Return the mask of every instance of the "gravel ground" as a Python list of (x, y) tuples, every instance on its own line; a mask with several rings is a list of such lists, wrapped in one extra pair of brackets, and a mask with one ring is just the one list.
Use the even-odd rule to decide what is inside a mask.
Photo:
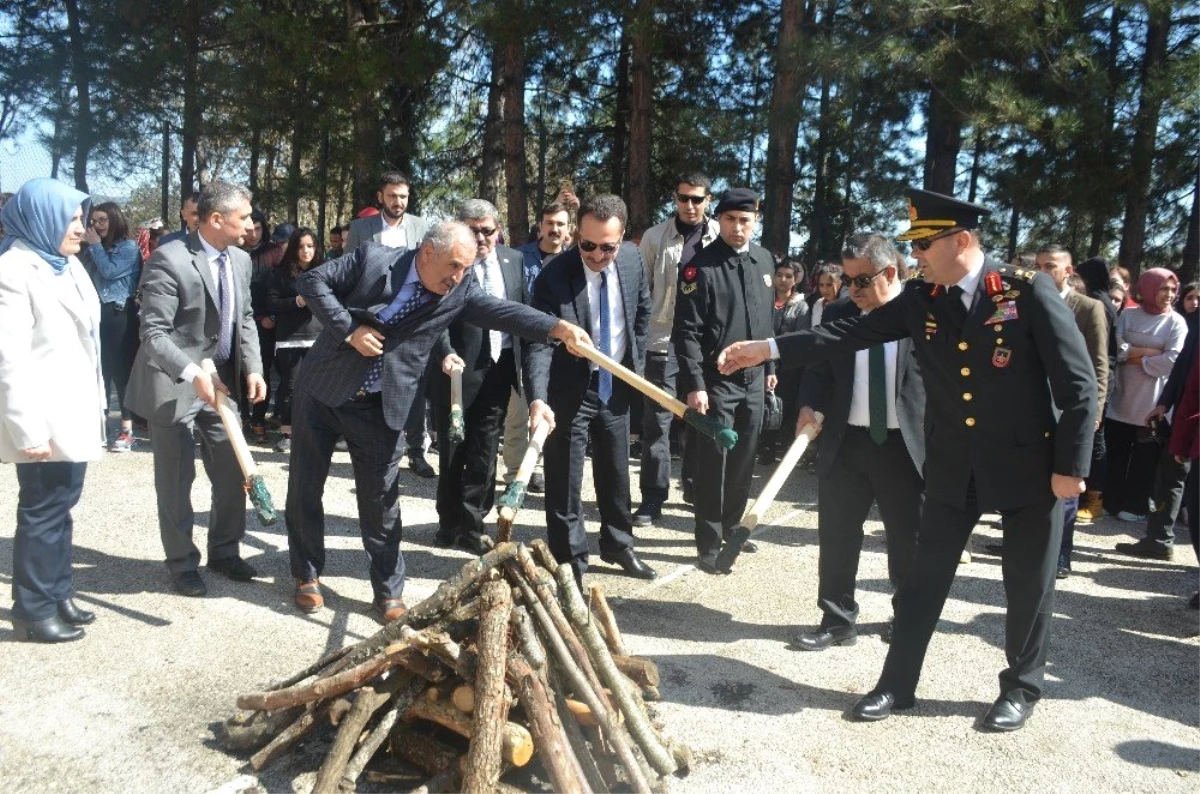
[[(617, 576), (596, 557), (589, 579), (605, 586), (632, 651), (656, 660), (663, 673), (661, 714), (670, 735), (691, 745), (698, 759), (689, 776), (669, 782), (672, 793), (721, 792), (764, 786), (777, 791), (1002, 792), (1195, 792), (1200, 765), (1200, 684), (1196, 614), (1185, 600), (1197, 587), (1196, 559), (1183, 537), (1173, 563), (1145, 562), (1112, 554), (1113, 544), (1140, 529), (1109, 519), (1077, 532), (1075, 574), (1059, 584), (1047, 696), (1024, 730), (1007, 736), (982, 733), (977, 723), (995, 696), (1003, 657), (1003, 596), (998, 559), (982, 552), (985, 543), (999, 539), (999, 528), (986, 518), (970, 541), (976, 559), (960, 570), (927, 658), (916, 709), (875, 725), (847, 721), (845, 711), (875, 682), (887, 650), (878, 635), (890, 614), (882, 525), (872, 516), (860, 567), (861, 637), (857, 645), (804, 655), (784, 648), (797, 628), (817, 622), (815, 479), (797, 471), (758, 536), (761, 551), (741, 558), (734, 576), (715, 578), (694, 570), (690, 512), (678, 500), (668, 504), (661, 526), (639, 533), (638, 553), (661, 573), (653, 584)], [(310, 738), (299, 755), (254, 778), (244, 760), (218, 748), (210, 727), (234, 712), (236, 695), (290, 674), (326, 651), (368, 636), (379, 627), (368, 615), (371, 594), (357, 529), (348, 455), (337, 452), (325, 499), (329, 522), (326, 610), (304, 617), (291, 607), (285, 530), (253, 525), (242, 550), (263, 576), (247, 585), (204, 573), (210, 593), (204, 600), (179, 597), (170, 588), (156, 526), (151, 457), (144, 441), (131, 455), (112, 455), (92, 466), (75, 519), (75, 582), (80, 602), (99, 614), (84, 641), (57, 647), (12, 642), (10, 588), (0, 593), (0, 779), (10, 791), (185, 792), (262, 790), (308, 792), (329, 735)], [(410, 605), (424, 597), (468, 559), (467, 553), (433, 547), (435, 480), (421, 480), (405, 468), (401, 482)], [(12, 466), (0, 472), (0, 581), (11, 583), (11, 549), (17, 486)], [(255, 453), (278, 505), (286, 494), (286, 457), (261, 446)], [(544, 533), (541, 499), (535, 495), (519, 518), (519, 540)], [(209, 493), (203, 474), (193, 489), (201, 548)], [(770, 472), (759, 467), (754, 493)], [(588, 507), (593, 539), (598, 515)]]

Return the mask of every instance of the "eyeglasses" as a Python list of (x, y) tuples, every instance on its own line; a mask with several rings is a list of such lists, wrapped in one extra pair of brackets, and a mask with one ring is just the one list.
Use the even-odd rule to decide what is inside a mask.
[(864, 275), (853, 277), (843, 274), (840, 277), (842, 285), (848, 287), (852, 285), (859, 289), (865, 289), (871, 286), (873, 280), (887, 270), (887, 265), (871, 275)]
[(679, 203), (689, 203), (697, 206), (702, 204), (708, 199), (707, 195), (696, 196), (696, 195), (681, 194), (677, 193), (676, 198)]
[(961, 228), (953, 228), (931, 237), (920, 240), (916, 240), (912, 241), (912, 246), (914, 250), (923, 252), (929, 250), (933, 243), (940, 239), (956, 234), (965, 230)]
[(497, 231), (497, 227), (468, 227), (474, 236), (490, 237)]
[(605, 255), (609, 255), (614, 253), (620, 248), (620, 243), (611, 243), (599, 244), (586, 240), (579, 240), (579, 248), (583, 251), (589, 253), (593, 252), (598, 249)]

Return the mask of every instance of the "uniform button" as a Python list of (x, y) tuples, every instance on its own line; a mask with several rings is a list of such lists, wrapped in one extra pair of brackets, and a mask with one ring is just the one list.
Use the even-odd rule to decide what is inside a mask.
[(1001, 333), (1003, 329), (1001, 324), (997, 324), (993, 326), (995, 332), (997, 333)]
[(1049, 438), (1051, 437), (1051, 433), (1048, 431), (1044, 432), (1044, 438)]
[(965, 424), (969, 427), (974, 427), (977, 421), (972, 417), (967, 417), (965, 420)]
[(960, 341), (957, 346), (960, 351), (966, 351), (969, 347), (968, 343), (964, 341)]
[(967, 392), (962, 395), (962, 399), (965, 401), (970, 401), (974, 398), (973, 397), (972, 393)]
[(997, 337), (995, 341), (997, 345), (1003, 344), (1004, 340), (1002, 337)]
[(960, 373), (963, 377), (967, 377), (972, 373), (969, 367), (964, 367), (960, 369)]

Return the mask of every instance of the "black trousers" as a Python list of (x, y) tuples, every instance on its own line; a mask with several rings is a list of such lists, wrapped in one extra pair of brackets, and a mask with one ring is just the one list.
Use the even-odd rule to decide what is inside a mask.
[(138, 321), (135, 303), (131, 297), (124, 304), (108, 303), (101, 304), (100, 331), (102, 369), (106, 400), (115, 387), (121, 409), (121, 419), (128, 420), (133, 416), (125, 404), (125, 394), (135, 356), (139, 346)]
[(13, 571), (12, 590), (14, 618), (26, 621), (40, 621), (57, 614), (57, 602), (73, 597), (71, 572), (73, 523), (70, 511), (78, 503), (84, 483), (86, 462), (33, 462), (15, 466), (19, 486), (16, 529), (13, 548)]
[(1108, 469), (1103, 492), (1103, 507), (1110, 515), (1125, 511), (1140, 515), (1148, 514), (1149, 497), (1159, 458), (1161, 444), (1147, 435), (1147, 429), (1107, 418), (1105, 426)]
[(1108, 469), (1108, 458), (1105, 440), (1105, 427), (1103, 423), (1094, 433), (1091, 465), (1088, 476), (1085, 481), (1087, 490), (1094, 491), (1102, 491), (1106, 482)]
[[(512, 350), (505, 350), (497, 361), (487, 370), (478, 392), (469, 406), (464, 407), (465, 439), (460, 445), (453, 446), (442, 436), (438, 445), (439, 475), (436, 502), (440, 531), (447, 539), (462, 535), (480, 536), (485, 534), (484, 519), (493, 507), (496, 489), (495, 478), (499, 441), (503, 431), (510, 395), (517, 381)], [(448, 404), (438, 406), (440, 427), (448, 427)]]
[(738, 432), (738, 441), (733, 450), (727, 452), (713, 440), (694, 432), (689, 435), (695, 469), (694, 507), (695, 519), (695, 540), (699, 557), (714, 562), (723, 540), (739, 523), (747, 506), (763, 415), (764, 378), (762, 367), (754, 367), (725, 378), (714, 372), (705, 372), (709, 406), (708, 415)]
[(562, 405), (551, 394), (550, 405), (556, 415), (556, 430), (548, 436), (544, 449), (545, 503), (549, 547), (557, 562), (571, 564), (581, 574), (587, 571), (589, 555), (581, 494), (588, 437), (592, 439), (592, 471), (601, 521), (599, 545), (602, 554), (611, 554), (634, 545), (629, 474), (629, 407), (632, 397), (631, 388), (614, 378), (612, 397), (607, 405), (600, 403), (597, 391), (597, 377), (593, 372), (590, 384), (578, 405)]
[(274, 413), (281, 426), (290, 426), (292, 422), (292, 409), (295, 379), (300, 365), (310, 348), (306, 347), (287, 347), (277, 349), (274, 361), (279, 376), (279, 380), (275, 393), (275, 404)]
[[(672, 471), (670, 435), (675, 414), (645, 396), (642, 400), (641, 433), (642, 451), (639, 481), (642, 501), (664, 504), (668, 498)], [(674, 397), (677, 393), (676, 382), (678, 374), (678, 366), (673, 350), (666, 354), (647, 353), (644, 377)], [(684, 450), (681, 483), (685, 492), (692, 492), (694, 476), (685, 444)]]
[(1173, 549), (1177, 519), (1184, 500), (1185, 485), (1192, 465), (1190, 459), (1181, 464), (1177, 462), (1168, 445), (1163, 444), (1153, 482), (1152, 494), (1154, 507), (1148, 516), (1146, 538), (1164, 549)]
[(370, 562), (370, 578), (375, 599), (401, 597), (405, 580), (405, 563), (400, 547), (402, 528), (398, 499), (399, 432), (389, 427), (384, 418), (381, 394), (370, 395), (361, 402), (349, 401), (338, 407), (324, 405), (305, 392), (295, 398), (287, 501), (285, 511), (292, 576), (297, 579), (311, 579), (322, 575), (326, 560), (324, 537), (325, 519), (322, 498), (336, 441), (344, 436), (348, 446), (354, 476), (361, 538)]
[(274, 328), (266, 329), (261, 324), (261, 318), (256, 318), (256, 323), (260, 347), (263, 377), (267, 387), (267, 392), (264, 400), (256, 404), (252, 404), (243, 396), (241, 403), (241, 415), (243, 420), (255, 425), (261, 425), (265, 423), (267, 411), (270, 404), (272, 375), (272, 368), (276, 355), (275, 345), (276, 339), (276, 333)]
[[(159, 528), (168, 567), (172, 574), (196, 570), (202, 557), (193, 540), (194, 512), (191, 500), (191, 491), (195, 476), (195, 434), (199, 434), (201, 459), (212, 488), (212, 496), (207, 535), (207, 557), (209, 562), (237, 556), (246, 527), (246, 495), (243, 476), (224, 425), (215, 410), (197, 398), (188, 414), (180, 421), (171, 425), (149, 424), (153, 461)], [(224, 382), (231, 376), (230, 365), (223, 365), (219, 374)]]
[(855, 595), (857, 573), (864, 536), (863, 526), (872, 504), (877, 502), (886, 534), (889, 578), (896, 592), (903, 584), (911, 568), (919, 529), (924, 482), (912, 461), (899, 429), (890, 431), (884, 445), (875, 444), (866, 428), (847, 426), (832, 469), (818, 483), (819, 557), (818, 606), (822, 612), (821, 628), (849, 627), (856, 622), (859, 610)]
[[(1000, 691), (1032, 703), (1042, 697), (1057, 565), (1060, 552), (1063, 518), (1061, 502), (1048, 491), (1044, 501), (1001, 512), (1003, 531), (1002, 573), (1007, 602), (1005, 652), (1008, 666), (999, 674)], [(896, 612), (891, 643), (876, 690), (888, 690), (900, 699), (913, 697), (928, 647), (958, 567), (960, 554), (981, 514), (972, 479), (965, 506), (960, 508), (926, 497), (913, 566), (895, 600)]]

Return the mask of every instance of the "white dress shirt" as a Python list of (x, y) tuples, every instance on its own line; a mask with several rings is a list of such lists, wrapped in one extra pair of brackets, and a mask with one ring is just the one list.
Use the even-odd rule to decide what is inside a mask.
[[(229, 321), (227, 325), (233, 347), (230, 352), (231, 357), (238, 355), (234, 330), (237, 319), (237, 298), (234, 285), (233, 258), (209, 244), (202, 234), (198, 233), (198, 239), (206, 256), (213, 284), (217, 285), (218, 293), (213, 296), (219, 312), (220, 280), (218, 259), (222, 253), (226, 254), (226, 274), (224, 290), (230, 301), (232, 301)], [(201, 371), (199, 364), (194, 362), (187, 366), (181, 374), (181, 379), (191, 382)]]
[[(848, 424), (865, 428), (870, 428), (869, 365), (869, 349), (856, 351), (855, 357), (852, 398), (848, 420)], [(899, 423), (896, 408), (897, 343), (893, 341), (883, 344), (886, 376), (886, 409), (888, 429), (899, 429)]]
[(379, 218), (382, 228), (379, 240), (381, 244), (391, 248), (411, 249), (413, 246), (409, 240), (408, 235), (403, 223), (403, 216), (398, 220), (394, 226), (389, 225), (384, 215), (380, 213)]
[(981, 278), (983, 262), (981, 261), (957, 282), (954, 286), (958, 286), (963, 290), (962, 301), (965, 307), (968, 311), (971, 309), (975, 292)]
[[(506, 287), (502, 271), (497, 257), (494, 250), (485, 258), (476, 260), (473, 265), (475, 277), (483, 291), (487, 294), (500, 299), (507, 299)], [(497, 330), (489, 330), (488, 332), (491, 357), (493, 361), (498, 361), (502, 350), (512, 348), (512, 340), (510, 335)]]
[[(622, 362), (625, 354), (627, 342), (623, 300), (616, 268), (611, 263), (605, 268), (608, 297), (611, 348), (609, 356), (616, 361)], [(594, 271), (584, 264), (584, 271), (586, 280), (591, 324), (589, 331), (594, 343), (599, 350), (600, 338), (600, 289), (601, 281), (600, 272)], [(597, 365), (589, 362), (589, 368), (593, 371), (597, 370)]]

